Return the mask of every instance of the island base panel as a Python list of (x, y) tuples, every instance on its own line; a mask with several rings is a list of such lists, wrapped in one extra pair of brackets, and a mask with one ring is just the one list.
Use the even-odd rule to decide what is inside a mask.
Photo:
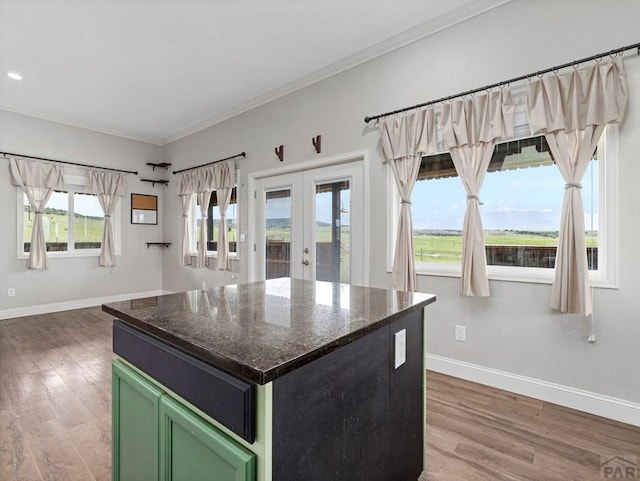
[[(274, 381), (273, 386), (273, 481), (324, 481), (328, 480), (361, 481), (406, 481), (417, 480), (423, 469), (423, 319), (422, 310), (410, 313), (356, 341), (340, 348)], [(395, 341), (394, 333), (406, 328), (406, 362), (394, 370)]]

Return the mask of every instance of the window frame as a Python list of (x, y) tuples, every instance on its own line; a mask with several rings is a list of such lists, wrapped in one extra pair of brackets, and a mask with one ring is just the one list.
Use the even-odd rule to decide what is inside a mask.
[[(598, 235), (598, 270), (588, 271), (591, 287), (618, 289), (618, 269), (619, 261), (618, 237), (619, 215), (618, 200), (619, 128), (617, 124), (610, 124), (606, 127), (598, 145), (599, 158), (598, 167)], [(552, 284), (555, 269), (546, 268), (487, 265), (487, 269), (489, 280), (531, 283)], [(387, 211), (387, 218), (390, 225), (387, 231), (387, 272), (392, 273), (400, 205), (400, 200), (391, 168), (387, 162), (387, 190), (388, 194)], [(461, 264), (454, 264), (416, 262), (416, 275), (444, 277), (461, 277)]]
[[(198, 255), (197, 238), (198, 209), (197, 200), (197, 194), (193, 193), (192, 196), (188, 217), (191, 244), (189, 254), (190, 256), (194, 257)], [(235, 261), (240, 260), (240, 245), (241, 241), (240, 226), (240, 190), (237, 183), (234, 187), (236, 190), (236, 219), (235, 219), (238, 231), (238, 238), (236, 242), (236, 252), (229, 252), (229, 259)], [(207, 258), (211, 258), (214, 259), (218, 257), (217, 251), (207, 250)], [(236, 178), (238, 178), (239, 172), (236, 172)], [(213, 191), (212, 193), (212, 200), (213, 198)], [(232, 207), (230, 203), (229, 208)]]
[[(67, 226), (68, 237), (67, 250), (63, 251), (47, 251), (47, 258), (69, 258), (92, 257), (99, 257), (101, 252), (101, 248), (85, 249), (75, 249), (74, 194), (76, 193), (96, 195), (86, 189), (87, 175), (69, 174), (63, 173), (64, 183), (64, 190), (67, 194), (68, 208), (68, 221)], [(24, 244), (27, 240), (24, 237), (24, 199), (25, 193), (20, 187), (16, 187), (17, 195), (17, 204), (16, 208), (17, 218), (17, 243), (16, 247), (17, 253), (17, 259), (21, 260), (28, 259), (29, 253), (24, 251)], [(121, 217), (121, 199), (118, 199), (111, 218), (114, 236), (115, 252), (116, 257), (121, 255), (121, 234), (122, 228)]]

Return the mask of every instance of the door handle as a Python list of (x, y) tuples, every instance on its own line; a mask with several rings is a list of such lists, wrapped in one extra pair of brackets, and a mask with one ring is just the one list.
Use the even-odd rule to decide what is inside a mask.
[(309, 248), (305, 247), (303, 251), (304, 254), (308, 254), (309, 252)]
[(306, 266), (310, 265), (309, 264), (309, 261), (305, 259), (305, 260), (302, 261), (302, 264)]

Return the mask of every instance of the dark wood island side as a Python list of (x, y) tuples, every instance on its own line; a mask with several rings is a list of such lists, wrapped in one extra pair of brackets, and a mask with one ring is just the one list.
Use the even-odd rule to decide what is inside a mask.
[(416, 481), (424, 468), (424, 307), (436, 300), (434, 295), (284, 278), (105, 304), (102, 310), (114, 316), (113, 409), (113, 481), (137, 480), (190, 481)]

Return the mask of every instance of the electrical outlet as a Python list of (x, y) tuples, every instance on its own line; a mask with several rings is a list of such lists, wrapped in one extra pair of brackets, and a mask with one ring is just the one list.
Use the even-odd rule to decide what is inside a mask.
[(402, 330), (395, 333), (395, 352), (394, 369), (396, 369), (406, 362), (406, 329), (402, 329)]
[(455, 325), (455, 340), (458, 341), (462, 342), (466, 342), (466, 326), (459, 325)]
[(8, 297), (14, 297), (16, 293), (15, 288), (8, 288), (8, 289), (7, 293)]

